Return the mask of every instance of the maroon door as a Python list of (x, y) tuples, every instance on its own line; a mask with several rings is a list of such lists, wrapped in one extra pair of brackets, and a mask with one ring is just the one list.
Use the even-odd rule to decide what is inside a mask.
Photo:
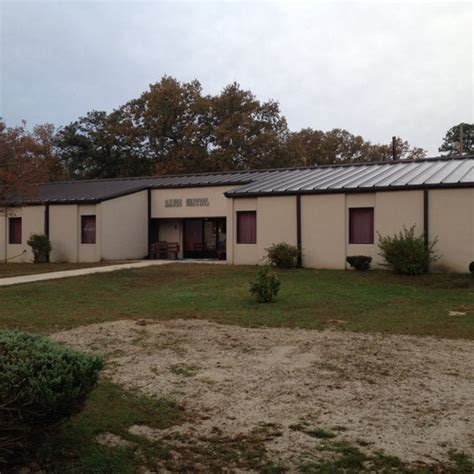
[(204, 227), (203, 229), (204, 221), (201, 219), (184, 220), (184, 258), (201, 258), (204, 250)]

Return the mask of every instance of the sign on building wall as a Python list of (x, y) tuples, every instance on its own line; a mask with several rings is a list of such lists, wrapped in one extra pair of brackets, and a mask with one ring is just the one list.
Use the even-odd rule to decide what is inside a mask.
[(186, 206), (189, 207), (207, 207), (209, 206), (209, 202), (208, 198), (190, 198), (186, 199)]
[[(206, 198), (187, 198), (185, 201), (187, 207), (209, 207), (209, 200), (206, 196)], [(165, 199), (165, 208), (175, 208), (183, 206), (183, 200), (180, 198), (176, 199)]]
[(165, 207), (168, 208), (182, 207), (182, 199), (166, 199), (165, 202)]

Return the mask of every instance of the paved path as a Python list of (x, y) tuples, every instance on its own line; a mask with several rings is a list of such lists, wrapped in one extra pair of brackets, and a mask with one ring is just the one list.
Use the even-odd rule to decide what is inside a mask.
[(0, 278), (0, 286), (8, 286), (27, 283), (73, 277), (99, 273), (105, 273), (119, 270), (139, 268), (176, 263), (204, 263), (223, 264), (227, 263), (223, 261), (189, 260), (148, 260), (146, 261), (138, 261), (104, 266), (79, 269), (28, 275), (3, 278)]

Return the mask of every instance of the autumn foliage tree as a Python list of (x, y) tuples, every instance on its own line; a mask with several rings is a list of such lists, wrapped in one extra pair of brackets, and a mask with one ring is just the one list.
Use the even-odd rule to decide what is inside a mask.
[[(9, 157), (2, 166), (4, 177), (3, 189), (10, 193), (15, 184), (6, 182), (19, 179), (26, 193), (30, 179), (45, 181), (65, 176), (71, 179), (87, 179), (147, 176), (156, 174), (210, 172), (343, 163), (380, 161), (392, 159), (392, 144), (374, 144), (341, 128), (325, 131), (308, 128), (291, 133), (277, 101), (259, 101), (251, 91), (243, 89), (235, 82), (225, 87), (219, 94), (204, 95), (200, 81), (181, 82), (171, 76), (165, 76), (158, 82), (152, 85), (136, 99), (131, 100), (109, 113), (94, 110), (56, 131), (51, 125), (38, 126), (31, 133), (23, 126), (10, 128), (2, 125), (2, 153)], [(411, 146), (400, 138), (396, 138), (397, 159), (410, 159), (424, 157), (426, 151)], [(15, 170), (15, 166), (21, 166), (22, 170)], [(24, 172), (23, 168), (35, 168)]]
[(61, 178), (63, 174), (61, 165), (54, 151), (54, 127), (50, 124), (37, 126), (31, 131), (27, 131), (25, 122), (18, 126), (8, 127), (0, 118), (0, 207), (4, 210), (10, 199), (30, 200), (35, 198), (35, 188), (34, 184)]

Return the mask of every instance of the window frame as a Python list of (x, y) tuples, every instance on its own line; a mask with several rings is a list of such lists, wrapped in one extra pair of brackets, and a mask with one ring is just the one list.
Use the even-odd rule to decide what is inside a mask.
[[(375, 216), (374, 207), (369, 206), (365, 207), (359, 207), (349, 208), (349, 221), (348, 225), (349, 229), (349, 245), (373, 245), (375, 241), (375, 222), (374, 224)], [(370, 241), (366, 241), (362, 242), (360, 241), (355, 241), (355, 237), (353, 234), (353, 222), (354, 214), (361, 211), (370, 211), (371, 220), (370, 224), (371, 224), (370, 234), (371, 236)]]
[[(81, 244), (88, 245), (92, 245), (96, 244), (97, 240), (97, 222), (96, 215), (81, 215)], [(87, 220), (92, 219), (93, 217), (94, 223), (94, 232), (93, 241), (88, 241), (88, 239), (85, 239), (86, 234), (85, 233), (85, 225), (87, 221)]]
[[(253, 210), (248, 210), (244, 211), (236, 211), (236, 243), (244, 245), (255, 245), (257, 242), (257, 211)], [(250, 215), (254, 216), (254, 227), (255, 229), (253, 238), (255, 239), (251, 239), (251, 241), (242, 241), (240, 237), (240, 227), (241, 225), (240, 221), (240, 217), (246, 215)]]
[[(8, 220), (8, 241), (9, 245), (21, 245), (22, 243), (22, 217), (9, 217)], [(13, 225), (14, 222), (19, 224), (19, 238), (18, 242), (15, 238), (15, 234), (14, 230)]]

